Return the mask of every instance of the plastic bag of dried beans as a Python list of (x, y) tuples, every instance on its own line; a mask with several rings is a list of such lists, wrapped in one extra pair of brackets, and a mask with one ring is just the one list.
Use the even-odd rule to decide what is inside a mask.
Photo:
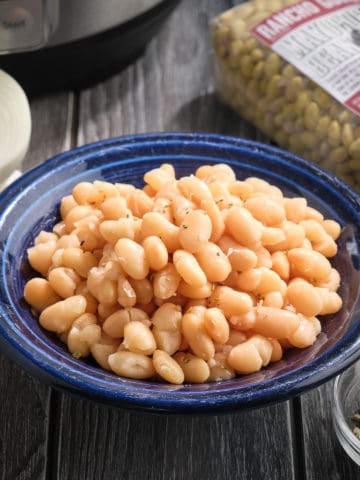
[(216, 82), (218, 92), (224, 101), (273, 140), (280, 146), (319, 164), (360, 189), (360, 0), (251, 0), (226, 11), (212, 21), (211, 30), (214, 49)]

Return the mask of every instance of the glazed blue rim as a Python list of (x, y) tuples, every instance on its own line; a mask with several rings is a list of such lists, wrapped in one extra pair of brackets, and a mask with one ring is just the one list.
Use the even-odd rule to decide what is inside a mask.
[[(76, 360), (70, 358), (66, 368), (51, 356), (52, 348), (47, 344), (49, 352), (44, 352), (41, 342), (39, 347), (31, 342), (13, 327), (9, 310), (9, 293), (6, 286), (0, 285), (0, 335), (4, 350), (26, 369), (43, 377), (54, 386), (66, 391), (114, 405), (141, 410), (180, 413), (201, 413), (227, 411), (237, 408), (259, 406), (287, 399), (319, 385), (341, 372), (360, 357), (360, 323), (357, 319), (338, 343), (297, 369), (267, 380), (236, 387), (231, 381), (194, 386), (172, 386), (156, 384), (149, 382), (125, 381), (112, 376), (110, 381), (100, 374), (95, 380), (92, 374), (86, 372), (87, 368), (83, 366), (79, 376)], [(139, 150), (147, 152), (146, 159), (153, 151), (163, 163), (162, 148), (177, 147), (178, 155), (183, 145), (183, 157), (196, 155), (196, 150), (209, 152), (209, 157), (201, 155), (208, 160), (212, 158), (213, 162), (226, 161), (241, 163), (242, 154), (255, 161), (259, 154), (277, 164), (277, 169), (270, 172), (276, 177), (290, 161), (292, 170), (303, 178), (316, 177), (317, 183), (328, 189), (341, 202), (346, 199), (345, 209), (350, 209), (359, 229), (360, 223), (360, 204), (359, 195), (345, 183), (319, 167), (283, 150), (256, 142), (232, 137), (210, 134), (163, 133), (128, 136), (96, 142), (58, 155), (40, 165), (24, 175), (0, 194), (0, 224), (12, 204), (26, 195), (27, 189), (38, 182), (65, 170), (65, 178), (74, 169), (78, 174), (88, 162), (93, 166), (103, 166), (113, 154), (126, 155), (127, 160), (121, 160), (121, 165), (129, 167), (139, 162)], [(6, 243), (3, 256), (0, 260), (0, 265), (3, 276), (6, 268)], [(188, 143), (193, 150), (190, 155), (185, 153)], [(122, 388), (113, 389), (114, 381)]]

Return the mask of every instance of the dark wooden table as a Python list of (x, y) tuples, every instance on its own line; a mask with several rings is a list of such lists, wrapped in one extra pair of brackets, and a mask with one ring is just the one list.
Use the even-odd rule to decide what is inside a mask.
[[(337, 480), (360, 479), (360, 470), (344, 453), (335, 436), (331, 418), (332, 381), (296, 399), (261, 409), (220, 416), (196, 417), (155, 416), (125, 412), (68, 396), (52, 389), (32, 378), (5, 357), (0, 354), (0, 480), (103, 480), (124, 479), (135, 480), (156, 479), (219, 480), (226, 479)], [(108, 137), (147, 131), (201, 131), (221, 133), (266, 141), (264, 137), (219, 102), (214, 94), (208, 24), (210, 19), (233, 4), (230, 0), (184, 0), (148, 47), (144, 57), (116, 76), (79, 94), (66, 92), (35, 99), (31, 103), (33, 122), (33, 136), (30, 150), (23, 167), (27, 169), (66, 149)]]

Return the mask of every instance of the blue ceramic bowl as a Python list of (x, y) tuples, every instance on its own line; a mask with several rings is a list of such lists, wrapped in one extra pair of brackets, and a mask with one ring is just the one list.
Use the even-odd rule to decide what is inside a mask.
[[(347, 185), (334, 176), (295, 156), (275, 148), (250, 141), (215, 135), (170, 133), (134, 136), (98, 142), (56, 156), (24, 175), (0, 195), (1, 282), (0, 287), (0, 343), (3, 350), (31, 374), (62, 390), (119, 407), (155, 412), (192, 413), (227, 412), (242, 408), (259, 406), (284, 400), (317, 386), (338, 374), (360, 357), (359, 277), (360, 215), (359, 196)], [(99, 368), (92, 363), (74, 359), (61, 344), (41, 328), (23, 298), (23, 286), (32, 273), (26, 260), (26, 250), (41, 229), (51, 229), (58, 218), (59, 201), (80, 181), (100, 179), (141, 185), (144, 172), (165, 162), (173, 163), (179, 177), (192, 172), (200, 165), (226, 162), (233, 168), (240, 179), (249, 176), (259, 176), (278, 186), (289, 196), (303, 196), (326, 216), (337, 220), (344, 227), (339, 242), (339, 252), (334, 262), (342, 277), (340, 292), (345, 304), (339, 313), (323, 321), (323, 331), (313, 346), (303, 350), (288, 351), (283, 359), (255, 374), (217, 383), (177, 386), (120, 378)]]

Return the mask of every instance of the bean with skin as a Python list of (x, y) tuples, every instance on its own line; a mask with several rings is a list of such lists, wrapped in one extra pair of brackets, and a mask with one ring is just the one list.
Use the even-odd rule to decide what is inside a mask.
[(97, 311), (98, 306), (98, 302), (94, 296), (90, 293), (86, 285), (86, 281), (83, 281), (78, 284), (76, 289), (75, 292), (76, 295), (83, 295), (86, 300), (86, 312), (89, 313), (94, 313), (94, 315)]
[(88, 205), (77, 205), (69, 211), (64, 219), (65, 226), (66, 230), (67, 233), (71, 233), (75, 228), (76, 227), (76, 223), (94, 213), (94, 212), (93, 208)]
[(243, 291), (248, 292), (253, 292), (257, 288), (261, 281), (261, 277), (262, 271), (258, 268), (253, 268), (240, 273), (237, 277), (236, 283), (236, 287)]
[(60, 296), (54, 291), (49, 282), (49, 281), (43, 278), (31, 278), (26, 284), (24, 288), (24, 298), (36, 311), (40, 312), (49, 306), (61, 300)]
[(286, 214), (287, 219), (293, 222), (298, 223), (304, 219), (306, 215), (307, 200), (302, 197), (296, 197), (292, 198), (286, 198), (284, 202), (284, 206)]
[(99, 229), (100, 233), (104, 239), (112, 245), (116, 245), (117, 241), (123, 238), (127, 238), (131, 240), (138, 240), (140, 236), (141, 222), (137, 220), (131, 215), (131, 216), (114, 220), (115, 219), (105, 220), (100, 224)]
[(183, 383), (185, 378), (184, 373), (180, 365), (166, 352), (162, 350), (155, 350), (153, 357), (153, 362), (156, 373), (168, 382), (172, 384), (178, 385)]
[(130, 283), (136, 295), (136, 302), (138, 303), (145, 304), (150, 303), (153, 297), (153, 288), (151, 283), (149, 279), (147, 278), (146, 278), (141, 280), (129, 279), (129, 283)]
[(150, 194), (155, 200), (155, 201), (159, 199), (167, 200), (167, 203), (170, 204), (170, 208), (166, 207), (167, 210), (169, 210), (170, 217), (174, 220), (174, 216), (172, 211), (171, 204), (173, 199), (178, 196), (181, 196), (180, 193), (176, 180), (173, 180), (168, 183), (162, 186), (157, 192), (153, 191), (154, 192)]
[(203, 383), (207, 381), (209, 377), (210, 373), (210, 369), (206, 361), (190, 353), (181, 352), (177, 352), (173, 357), (180, 366), (182, 370), (184, 375), (184, 379), (186, 383)]
[(48, 280), (50, 284), (54, 290), (59, 296), (64, 298), (69, 297), (74, 295), (77, 285), (80, 281), (80, 278), (72, 268), (58, 267), (53, 269), (49, 273)]
[(124, 343), (127, 349), (135, 353), (140, 353), (146, 355), (152, 355), (156, 348), (156, 342), (150, 328), (145, 325), (141, 322), (137, 321), (132, 321), (125, 324), (124, 327)]
[(149, 357), (143, 354), (125, 351), (118, 351), (108, 356), (108, 362), (110, 369), (116, 373), (117, 375), (133, 379), (148, 379), (154, 376), (156, 372), (154, 368), (152, 359)]
[(174, 197), (171, 201), (171, 211), (174, 219), (177, 226), (181, 226), (184, 218), (190, 211), (196, 208), (196, 205), (191, 201), (180, 194), (179, 194), (174, 196)]
[(120, 191), (120, 185), (122, 184), (117, 184), (115, 185), (109, 182), (97, 180), (93, 182), (96, 189), (97, 189), (104, 199), (106, 199), (119, 196), (121, 192)]
[(225, 235), (219, 239), (218, 244), (221, 249), (227, 256), (232, 266), (233, 270), (240, 272), (248, 270), (255, 267), (258, 260), (255, 252), (248, 248), (242, 246), (229, 236)]
[(185, 216), (179, 230), (179, 240), (183, 249), (191, 253), (198, 253), (210, 239), (212, 230), (212, 224), (210, 218), (207, 213), (202, 210), (193, 210), (186, 214)]
[(220, 309), (216, 308), (210, 308), (205, 311), (204, 321), (205, 327), (207, 332), (214, 341), (214, 342), (222, 344), (226, 343), (228, 341), (230, 332), (229, 325), (224, 315)]
[(247, 340), (250, 342), (255, 345), (261, 357), (263, 366), (267, 366), (270, 363), (272, 355), (272, 345), (268, 338), (265, 337), (261, 335), (253, 335)]
[(305, 348), (309, 346), (313, 345), (316, 339), (316, 332), (312, 323), (305, 317), (300, 317), (300, 323), (297, 329), (291, 335), (287, 337), (290, 343), (294, 346), (300, 348)]
[(274, 271), (268, 268), (261, 267), (256, 270), (260, 270), (260, 277), (259, 281), (254, 289), (253, 293), (254, 295), (262, 297), (271, 292), (279, 291), (280, 293), (282, 282), (281, 277)]
[(175, 267), (172, 263), (168, 263), (165, 267), (157, 272), (153, 276), (153, 286), (154, 296), (165, 300), (175, 295), (178, 290), (181, 278), (177, 271)]
[(118, 279), (117, 286), (117, 293), (118, 295), (117, 300), (119, 304), (125, 308), (129, 308), (134, 307), (137, 301), (136, 293), (131, 284), (127, 278), (121, 275)]
[(248, 199), (244, 204), (244, 207), (250, 211), (254, 218), (260, 221), (264, 225), (268, 227), (280, 225), (286, 218), (286, 213), (284, 207), (276, 201), (270, 197), (264, 195), (264, 196), (253, 197)]
[(143, 240), (150, 236), (158, 236), (162, 240), (166, 247), (169, 253), (173, 253), (177, 249), (181, 248), (179, 237), (180, 228), (172, 223), (168, 220), (161, 214), (157, 212), (149, 212), (144, 215), (142, 220), (141, 227), (141, 235)]
[(342, 300), (338, 293), (333, 291), (329, 291), (325, 288), (320, 287), (316, 287), (316, 290), (320, 296), (322, 300), (322, 306), (321, 310), (319, 314), (324, 315), (332, 314), (338, 312), (342, 307)]
[[(101, 338), (101, 330), (100, 326), (96, 324), (97, 320), (95, 315), (87, 313), (84, 313), (73, 323), (67, 337), (67, 345), (70, 352), (74, 354), (79, 355), (82, 357), (87, 357), (90, 353), (90, 348), (91, 344), (95, 343)], [(92, 330), (89, 329), (90, 326)]]
[(334, 268), (332, 268), (328, 278), (323, 282), (318, 284), (318, 287), (325, 288), (330, 291), (332, 291), (336, 292), (338, 289), (340, 285), (341, 280), (339, 272)]
[(272, 253), (278, 251), (283, 251), (296, 248), (301, 247), (305, 239), (305, 233), (304, 229), (301, 225), (285, 220), (281, 227), (286, 237), (284, 241), (272, 245), (268, 245), (268, 250)]
[(119, 197), (111, 197), (104, 200), (99, 207), (103, 214), (106, 220), (117, 220), (121, 218), (126, 216), (129, 212), (127, 205), (126, 199), (122, 197), (118, 196)]
[(177, 271), (184, 281), (191, 286), (196, 287), (200, 287), (204, 286), (207, 282), (206, 276), (204, 272), (201, 268), (194, 255), (184, 250), (176, 250), (173, 255), (173, 259), (174, 265)]
[(211, 221), (211, 232), (210, 241), (216, 243), (221, 237), (224, 233), (225, 229), (225, 225), (223, 217), (219, 209), (214, 200), (202, 200), (200, 204), (201, 209), (206, 212), (209, 217)]
[(124, 338), (124, 329), (125, 325), (131, 321), (137, 321), (149, 326), (150, 324), (148, 315), (141, 309), (137, 308), (122, 308), (124, 309), (119, 309), (106, 318), (102, 326), (104, 332), (109, 336), (113, 338)]
[(58, 236), (54, 233), (53, 232), (49, 232), (42, 230), (36, 237), (34, 240), (34, 245), (37, 245), (41, 243), (46, 243), (53, 240), (56, 241), (58, 240)]
[(253, 330), (258, 333), (267, 337), (278, 339), (289, 337), (299, 327), (300, 321), (299, 316), (295, 313), (284, 309), (262, 306), (255, 307), (255, 322), (253, 326)]
[(64, 197), (63, 197), (60, 203), (60, 215), (63, 220), (72, 208), (78, 205), (78, 204), (74, 198), (73, 195), (68, 195)]
[(288, 257), (292, 274), (295, 275), (299, 274), (308, 280), (312, 283), (322, 282), (329, 276), (332, 267), (329, 261), (321, 254), (315, 251), (310, 251), (303, 248), (293, 248), (288, 253)]
[(324, 239), (323, 239), (319, 242), (314, 243), (313, 246), (314, 250), (320, 253), (326, 257), (329, 258), (333, 257), (337, 254), (338, 248), (336, 243), (330, 235), (326, 235)]
[(215, 355), (215, 349), (213, 341), (207, 333), (205, 328), (204, 317), (205, 309), (199, 310), (193, 310), (200, 307), (192, 307), (182, 318), (182, 332), (192, 351), (195, 355), (204, 360), (209, 360)]
[(72, 268), (76, 271), (77, 274), (86, 279), (90, 270), (97, 265), (97, 260), (95, 256), (90, 252), (84, 252), (78, 247), (69, 247), (64, 249), (63, 254), (63, 262), (65, 267)]
[(305, 219), (307, 220), (303, 220), (299, 223), (304, 229), (306, 237), (310, 240), (312, 244), (321, 242), (322, 241), (326, 238), (327, 234), (321, 223), (313, 219)]
[(39, 317), (39, 321), (42, 327), (43, 327), (47, 330), (58, 333), (62, 333), (68, 330), (76, 319), (86, 311), (86, 298), (80, 295), (75, 295), (55, 303), (49, 306), (42, 311)]
[(178, 332), (181, 328), (181, 322), (182, 314), (181, 307), (173, 303), (167, 302), (158, 308), (154, 313), (151, 318), (153, 325), (160, 329), (173, 332)]
[(261, 356), (255, 344), (248, 340), (238, 345), (233, 347), (228, 356), (227, 360), (229, 364), (237, 373), (245, 375), (259, 371), (263, 365), (263, 361)]
[(84, 343), (91, 346), (93, 344), (97, 343), (101, 337), (101, 329), (100, 325), (96, 324), (92, 324), (87, 326), (86, 326), (80, 330), (79, 335), (79, 340)]
[(144, 239), (142, 244), (145, 252), (145, 255), (149, 263), (149, 267), (153, 270), (158, 271), (162, 269), (167, 265), (168, 261), (168, 252), (165, 244), (159, 237), (155, 236), (149, 236)]
[(251, 297), (246, 293), (237, 291), (231, 288), (224, 286), (216, 286), (209, 300), (209, 306), (214, 307), (220, 308), (223, 312), (226, 318), (229, 318), (234, 315), (240, 315), (249, 312), (253, 306), (253, 302)]
[(99, 323), (102, 324), (104, 323), (105, 319), (117, 311), (118, 307), (118, 305), (106, 305), (99, 303), (98, 302), (97, 310), (97, 314), (99, 318)]
[(55, 239), (44, 243), (42, 243), (28, 249), (27, 252), (29, 262), (33, 269), (45, 276), (47, 273), (51, 265), (52, 257), (57, 247)]
[(276, 339), (268, 338), (270, 339), (268, 339), (271, 344), (272, 348), (272, 352), (270, 361), (273, 362), (275, 362), (280, 361), (283, 355), (283, 349), (279, 341)]
[(252, 329), (255, 323), (256, 319), (255, 313), (255, 309), (254, 308), (249, 311), (245, 313), (238, 315), (232, 315), (229, 319), (230, 326), (234, 328), (235, 330), (239, 330), (241, 333), (248, 330)]
[(104, 201), (104, 197), (94, 185), (90, 182), (80, 182), (72, 189), (72, 195), (76, 203), (80, 205), (85, 205), (98, 206)]
[(286, 237), (284, 232), (281, 228), (275, 227), (264, 227), (263, 230), (261, 240), (263, 246), (268, 247), (266, 246), (276, 245), (285, 241)]
[(178, 351), (181, 345), (182, 335), (180, 330), (176, 331), (162, 330), (155, 326), (151, 329), (156, 342), (157, 347), (162, 350), (166, 352), (170, 355), (172, 355)]
[(227, 216), (225, 220), (225, 224), (227, 229), (236, 241), (237, 241), (242, 245), (246, 247), (252, 247), (260, 242), (262, 234), (262, 230), (261, 223), (252, 217), (251, 213), (243, 207), (239, 206), (235, 206), (230, 208)]
[(229, 380), (235, 377), (237, 372), (233, 369), (230, 365), (227, 359), (229, 354), (226, 352), (216, 352), (214, 358), (209, 361), (208, 364), (210, 368), (210, 374), (208, 380), (211, 381), (218, 381)]
[(218, 246), (214, 243), (208, 241), (203, 247), (195, 256), (201, 268), (205, 274), (208, 281), (213, 282), (222, 282), (228, 277), (232, 270), (230, 262), (228, 258)]
[(306, 316), (315, 316), (319, 314), (323, 307), (322, 299), (317, 290), (313, 285), (305, 280), (298, 278), (291, 281), (288, 285), (286, 295), (288, 300), (295, 308), (298, 312)]
[(261, 245), (257, 245), (254, 249), (254, 251), (257, 257), (257, 260), (256, 267), (259, 268), (263, 267), (267, 269), (272, 269), (272, 260), (270, 251), (266, 248)]
[(144, 251), (143, 247), (134, 241), (126, 238), (122, 238), (117, 241), (114, 248), (119, 260), (120, 265), (129, 276), (136, 280), (141, 280), (145, 279), (149, 272), (149, 264)]
[(154, 200), (147, 195), (143, 190), (136, 189), (131, 192), (127, 198), (127, 202), (128, 206), (135, 218), (143, 218), (144, 215), (152, 210), (154, 204)]
[(266, 306), (278, 308), (282, 308), (284, 305), (284, 298), (281, 292), (279, 291), (270, 291), (264, 295), (262, 303), (263, 306)]
[(271, 256), (272, 260), (272, 268), (283, 280), (288, 281), (290, 276), (290, 266), (287, 254), (285, 252), (281, 251), (276, 251), (278, 252), (274, 252)]
[(230, 193), (238, 197), (243, 201), (245, 201), (252, 196), (254, 192), (254, 188), (249, 182), (236, 180), (236, 181), (232, 183), (229, 188)]
[(162, 188), (165, 185), (174, 180), (174, 174), (160, 167), (160, 168), (153, 169), (144, 174), (144, 181), (150, 185), (156, 192)]
[(155, 338), (158, 348), (165, 351), (170, 355), (174, 354), (180, 347), (182, 337), (181, 330), (181, 322), (182, 316), (181, 307), (173, 303), (165, 303), (156, 310), (151, 318), (153, 325), (152, 332)]
[(208, 282), (204, 285), (200, 287), (195, 287), (191, 286), (185, 282), (181, 281), (178, 287), (178, 292), (182, 295), (191, 299), (195, 300), (204, 299), (210, 297), (212, 293), (213, 289), (213, 284), (212, 284)]
[(166, 219), (172, 223), (174, 222), (174, 219), (171, 211), (170, 204), (169, 200), (167, 198), (159, 197), (154, 202), (153, 209), (152, 207), (152, 212), (158, 212), (162, 214)]
[(330, 219), (327, 219), (322, 221), (322, 225), (325, 231), (335, 240), (340, 236), (341, 231), (341, 227), (338, 222), (335, 221)]
[(212, 199), (211, 193), (206, 183), (201, 180), (192, 174), (191, 176), (183, 177), (178, 180), (178, 186), (180, 190), (185, 197), (199, 205), (203, 200), (208, 200)]
[(225, 184), (220, 181), (214, 181), (209, 184), (209, 188), (211, 192), (214, 201), (216, 205), (220, 211), (222, 215), (227, 215), (229, 206), (237, 205), (242, 206), (242, 201), (238, 197), (234, 196), (230, 193), (228, 188)]

